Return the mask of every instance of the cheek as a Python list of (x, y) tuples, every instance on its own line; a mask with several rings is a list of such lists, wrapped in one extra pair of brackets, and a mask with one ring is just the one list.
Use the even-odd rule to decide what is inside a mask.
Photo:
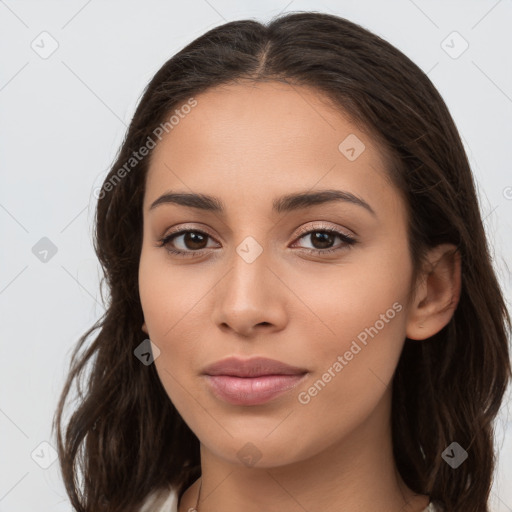
[(308, 384), (314, 388), (303, 387), (305, 402), (309, 400), (316, 403), (308, 412), (314, 415), (330, 404), (337, 404), (343, 416), (352, 407), (352, 413), (370, 409), (382, 395), (391, 381), (404, 343), (406, 331), (406, 301), (412, 270), (406, 247), (400, 248), (388, 249), (382, 247), (378, 251), (356, 258), (352, 258), (335, 273), (316, 274), (314, 278), (296, 279), (298, 293), (307, 298), (307, 304), (317, 316), (312, 320), (311, 314), (303, 321), (306, 341), (311, 345), (303, 347), (309, 354), (308, 360), (315, 361), (315, 372)]
[(198, 272), (187, 272), (184, 267), (177, 266), (172, 268), (170, 263), (166, 260), (165, 249), (143, 249), (141, 256), (139, 268), (139, 287), (140, 299), (145, 321), (152, 341), (163, 347), (174, 340), (183, 337), (182, 331), (186, 324), (189, 333), (197, 318), (191, 321), (191, 317), (197, 316), (201, 306), (201, 300), (207, 292), (209, 285), (208, 280)]
[(351, 254), (339, 266), (327, 265), (317, 268), (310, 272), (302, 271), (298, 274), (287, 276), (289, 281), (293, 283), (294, 294), (307, 306), (304, 310), (305, 315), (299, 315), (291, 321), (303, 322), (310, 335), (309, 340), (319, 349), (342, 351), (347, 350), (352, 340), (359, 335), (362, 341), (377, 329), (380, 338), (394, 340), (400, 345), (405, 335), (406, 315), (406, 302), (412, 275), (412, 266), (405, 244), (398, 241), (395, 247), (393, 244), (376, 246), (374, 250), (364, 250)]
[[(304, 432), (304, 444), (301, 448), (306, 455), (312, 449), (320, 449), (357, 430), (372, 414), (389, 391), (405, 338), (405, 307), (400, 301), (400, 290), (393, 288), (374, 289), (361, 283), (352, 290), (349, 301), (341, 292), (336, 305), (324, 305), (324, 321), (329, 324), (335, 335), (324, 336), (318, 345), (305, 347), (309, 355), (306, 360), (315, 362), (311, 378), (296, 392), (297, 412), (296, 418), (301, 420), (290, 429)], [(309, 432), (303, 425), (317, 425), (317, 432)], [(313, 331), (308, 331), (305, 337), (310, 338)], [(318, 418), (323, 418), (319, 426)]]
[(183, 390), (190, 388), (189, 382), (197, 365), (197, 354), (201, 352), (201, 343), (204, 343), (204, 333), (209, 331), (206, 323), (209, 317), (205, 308), (205, 296), (212, 285), (208, 280), (206, 275), (201, 275), (196, 271), (193, 275), (178, 266), (171, 269), (162, 252), (143, 248), (139, 268), (139, 287), (140, 299), (149, 338), (161, 351), (154, 363), (162, 383), (169, 397), (177, 408), (190, 406), (190, 396)]

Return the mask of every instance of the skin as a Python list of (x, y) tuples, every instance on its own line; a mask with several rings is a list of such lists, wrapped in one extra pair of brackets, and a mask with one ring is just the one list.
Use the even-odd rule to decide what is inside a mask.
[[(429, 253), (430, 270), (412, 283), (413, 268), (407, 244), (407, 214), (402, 198), (385, 174), (385, 160), (377, 145), (313, 89), (274, 82), (216, 87), (196, 96), (197, 106), (166, 135), (153, 151), (147, 178), (144, 205), (144, 230), (139, 272), (140, 297), (145, 321), (142, 328), (161, 352), (154, 365), (169, 397), (200, 441), (202, 473), (200, 512), (338, 510), (386, 512), (393, 511), (420, 512), (430, 499), (409, 490), (396, 471), (391, 442), (391, 383), (406, 336), (420, 341), (439, 331), (451, 319), (460, 291), (460, 261), (449, 255), (450, 246), (440, 246)], [(308, 370), (305, 382), (262, 406), (238, 406), (222, 401), (211, 392), (201, 373), (205, 366), (230, 355), (270, 357)], [(322, 204), (282, 214), (272, 212), (272, 200), (285, 194), (328, 189), (348, 191), (368, 203), (376, 215), (356, 204), (342, 201)], [(305, 405), (297, 397), (317, 382), (365, 328), (372, 326), (397, 302), (403, 307), (348, 363)], [(152, 202), (170, 190), (214, 195), (225, 203), (225, 215), (169, 203), (150, 209)], [(191, 252), (203, 248), (202, 255), (190, 258), (171, 255), (157, 240), (179, 227), (207, 232), (211, 238), (196, 246), (179, 234), (172, 247)], [(311, 234), (298, 233), (302, 230), (334, 229), (357, 239), (350, 247), (335, 235), (329, 244), (316, 244)], [(337, 147), (351, 133), (365, 144), (365, 150), (352, 162)], [(250, 264), (235, 249), (250, 235), (264, 251)], [(250, 441), (261, 458), (252, 466), (243, 463), (236, 454)], [(185, 512), (197, 502), (198, 480), (184, 494), (178, 510)], [(311, 255), (307, 249), (341, 248), (330, 255)], [(411, 300), (407, 300), (410, 289), (416, 290)]]

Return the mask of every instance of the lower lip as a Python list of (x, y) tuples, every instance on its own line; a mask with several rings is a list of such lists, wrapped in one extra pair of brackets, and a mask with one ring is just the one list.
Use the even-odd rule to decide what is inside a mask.
[(256, 405), (265, 403), (293, 388), (304, 378), (306, 374), (296, 374), (292, 375), (270, 375), (255, 377), (247, 377), (247, 378), (223, 375), (206, 375), (208, 383), (215, 395), (228, 402), (235, 405)]

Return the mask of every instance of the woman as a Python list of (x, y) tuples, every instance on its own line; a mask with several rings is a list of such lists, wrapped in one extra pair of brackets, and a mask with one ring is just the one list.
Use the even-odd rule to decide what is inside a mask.
[[(204, 34), (168, 61), (150, 82), (138, 106), (117, 159), (98, 194), (95, 246), (111, 297), (104, 317), (80, 339), (55, 419), (61, 468), (71, 501), (77, 511), (191, 510), (212, 511), (334, 510), (487, 512), (494, 465), (493, 424), (511, 375), (507, 335), (511, 324), (491, 262), (469, 164), (456, 128), (444, 102), (425, 74), (396, 48), (357, 25), (336, 16), (317, 13), (297, 13), (278, 17), (266, 25), (250, 20), (227, 23)], [(91, 362), (85, 390), (64, 431), (61, 426), (65, 401), (72, 387)], [(93, 342), (85, 349), (85, 342), (97, 330)]]

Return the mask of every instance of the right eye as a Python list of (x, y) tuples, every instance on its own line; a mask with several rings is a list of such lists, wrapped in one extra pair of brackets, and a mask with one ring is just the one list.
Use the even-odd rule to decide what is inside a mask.
[[(159, 240), (159, 247), (165, 247), (168, 252), (175, 255), (183, 257), (195, 257), (203, 254), (203, 250), (207, 249), (208, 238), (212, 238), (209, 234), (199, 230), (181, 230), (169, 234)], [(176, 248), (176, 245), (181, 245), (181, 248)]]

